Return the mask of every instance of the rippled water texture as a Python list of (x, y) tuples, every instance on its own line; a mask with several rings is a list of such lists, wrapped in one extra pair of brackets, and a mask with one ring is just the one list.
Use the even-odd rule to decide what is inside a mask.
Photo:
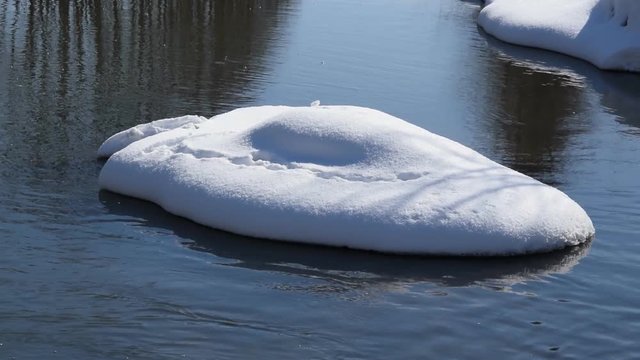
[[(44, 359), (379, 358), (492, 358), (631, 359), (640, 355), (640, 185), (640, 75), (601, 72), (586, 63), (552, 53), (509, 46), (486, 37), (474, 24), (480, 4), (474, 1), (438, 0), (161, 1), (0, 1), (0, 359)], [(97, 176), (102, 164), (93, 159), (100, 143), (109, 135), (143, 121), (186, 114), (210, 116), (240, 106), (271, 103), (302, 105), (318, 99), (327, 104), (352, 104), (377, 108), (463, 143), (500, 162), (565, 191), (589, 212), (597, 229), (596, 239), (586, 246), (539, 256), (493, 259), (407, 258), (263, 241), (220, 233), (172, 216), (151, 204), (97, 190)]]

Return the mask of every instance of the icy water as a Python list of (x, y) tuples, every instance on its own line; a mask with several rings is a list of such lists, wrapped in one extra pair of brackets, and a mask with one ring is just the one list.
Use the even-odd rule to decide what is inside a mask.
[[(0, 1), (0, 359), (402, 359), (425, 358), (462, 359), (639, 359), (640, 355), (640, 75), (601, 72), (586, 63), (551, 53), (508, 46), (488, 38), (474, 24), (480, 5), (474, 1), (447, 0), (151, 1)], [(354, 104), (378, 108), (467, 145), (496, 160), (565, 191), (589, 212), (598, 231), (595, 240), (586, 246), (545, 255), (497, 259), (409, 258), (261, 241), (220, 233), (172, 216), (151, 204), (99, 191), (96, 183), (101, 164), (93, 158), (98, 145), (109, 135), (140, 122), (186, 114), (213, 115), (240, 106), (256, 104), (305, 105), (318, 98), (325, 104)]]

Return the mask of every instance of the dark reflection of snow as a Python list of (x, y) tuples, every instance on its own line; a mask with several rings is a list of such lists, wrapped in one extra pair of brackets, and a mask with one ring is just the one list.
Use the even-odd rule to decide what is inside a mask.
[[(525, 68), (532, 72), (549, 74), (560, 78), (565, 86), (581, 88), (591, 87), (600, 98), (601, 104), (613, 114), (617, 116), (620, 121), (640, 130), (640, 78), (640, 74), (608, 71), (603, 71), (584, 61), (560, 54), (542, 50), (508, 44), (488, 36), (484, 36), (490, 48), (500, 60), (508, 63), (512, 66)], [(639, 130), (633, 131), (640, 134)]]
[(516, 284), (541, 279), (549, 275), (569, 272), (589, 251), (590, 243), (549, 253), (527, 256), (486, 258), (397, 256), (335, 248), (294, 244), (250, 238), (214, 230), (169, 214), (159, 207), (151, 203), (104, 191), (99, 193), (100, 200), (111, 214), (126, 217), (117, 220), (137, 226), (170, 230), (182, 239), (188, 248), (213, 254), (228, 266), (239, 267), (262, 271), (275, 271), (315, 280), (320, 280), (323, 284), (304, 289), (311, 291), (340, 291), (363, 290), (370, 288), (384, 288), (391, 291), (397, 290), (413, 284), (426, 283), (438, 286), (453, 287), (478, 286), (502, 290)]

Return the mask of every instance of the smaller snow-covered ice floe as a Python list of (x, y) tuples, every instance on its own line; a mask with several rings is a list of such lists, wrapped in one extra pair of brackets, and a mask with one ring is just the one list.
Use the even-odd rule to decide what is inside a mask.
[(144, 124), (114, 135), (103, 144), (98, 152), (101, 157), (110, 157), (100, 173), (100, 188), (154, 202), (170, 212), (214, 228), (254, 237), (395, 253), (453, 255), (507, 255), (549, 251), (585, 242), (595, 234), (592, 222), (582, 208), (562, 192), (494, 162), (469, 148), (392, 116), (372, 109), (348, 106), (320, 106), (304, 107), (263, 106), (238, 109), (206, 120), (200, 117), (183, 117)]
[(640, 71), (640, 1), (636, 0), (486, 0), (487, 5), (481, 10), (478, 19), (479, 25), (488, 33), (506, 42), (555, 51), (583, 59), (602, 69), (632, 71)]

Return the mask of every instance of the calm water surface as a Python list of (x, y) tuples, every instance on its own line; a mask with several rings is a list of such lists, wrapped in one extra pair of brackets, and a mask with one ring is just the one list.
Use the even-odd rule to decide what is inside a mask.
[[(640, 75), (601, 72), (586, 63), (546, 52), (509, 46), (486, 37), (474, 24), (480, 5), (475, 1), (447, 0), (150, 1), (0, 1), (0, 359), (193, 359), (238, 358), (387, 359), (391, 358), (634, 359), (640, 354)], [(254, 240), (214, 231), (172, 216), (151, 204), (99, 191), (96, 178), (102, 165), (94, 160), (96, 148), (109, 135), (141, 122), (185, 114), (213, 115), (241, 106), (260, 104), (305, 105), (318, 98), (325, 104), (354, 104), (381, 109), (467, 145), (496, 160), (565, 191), (586, 209), (597, 227), (596, 241), (582, 247), (540, 256), (498, 259), (407, 258)]]

